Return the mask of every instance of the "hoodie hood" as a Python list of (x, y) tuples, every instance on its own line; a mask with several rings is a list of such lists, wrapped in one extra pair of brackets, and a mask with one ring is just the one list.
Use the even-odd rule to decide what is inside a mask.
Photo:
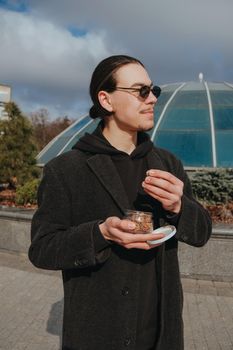
[(98, 125), (94, 132), (91, 134), (86, 133), (73, 147), (73, 149), (78, 149), (82, 151), (94, 154), (107, 154), (111, 156), (115, 156), (122, 157), (126, 156), (132, 158), (132, 159), (144, 157), (152, 148), (153, 144), (149, 137), (146, 133), (142, 132), (138, 132), (138, 144), (132, 153), (129, 155), (125, 152), (119, 150), (112, 146), (109, 142), (104, 136), (102, 132), (102, 120)]

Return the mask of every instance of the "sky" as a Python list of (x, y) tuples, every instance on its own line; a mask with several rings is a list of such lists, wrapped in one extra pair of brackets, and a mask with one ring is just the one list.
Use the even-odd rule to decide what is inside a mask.
[(169, 83), (188, 81), (197, 81), (199, 73), (203, 72), (205, 81), (225, 81), (233, 83), (233, 0), (121, 0), (115, 1), (109, 0), (0, 0), (0, 84), (10, 85), (12, 89), (12, 98), (26, 115), (44, 108), (48, 110), (51, 119), (65, 115), (75, 120), (87, 113), (91, 105), (88, 92), (91, 75), (96, 65), (105, 57), (116, 54), (127, 54), (140, 59), (146, 67), (153, 82), (158, 85)]

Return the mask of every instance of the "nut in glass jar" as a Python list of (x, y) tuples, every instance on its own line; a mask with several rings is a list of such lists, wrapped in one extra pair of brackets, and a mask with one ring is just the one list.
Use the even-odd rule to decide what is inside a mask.
[(151, 212), (145, 212), (133, 210), (129, 210), (129, 209), (125, 211), (125, 219), (129, 220), (135, 223), (135, 229), (131, 231), (138, 234), (145, 233), (149, 233), (153, 231), (153, 217)]

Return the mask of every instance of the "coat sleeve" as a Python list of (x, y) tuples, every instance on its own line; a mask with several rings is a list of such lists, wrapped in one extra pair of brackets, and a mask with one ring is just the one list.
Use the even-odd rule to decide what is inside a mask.
[(177, 226), (177, 231), (176, 238), (181, 241), (193, 246), (200, 247), (204, 245), (208, 240), (211, 234), (212, 228), (211, 219), (209, 214), (205, 208), (201, 204), (197, 202), (193, 196), (192, 191), (191, 184), (189, 179), (180, 161), (178, 161), (178, 176), (184, 183), (184, 190), (182, 200), (181, 212), (179, 218)]
[(98, 221), (85, 222), (77, 226), (71, 226), (71, 200), (67, 189), (61, 179), (50, 165), (44, 167), (44, 175), (38, 190), (38, 208), (32, 219), (31, 232), (31, 244), (29, 248), (29, 259), (34, 265), (40, 268), (55, 270), (61, 269), (62, 270), (74, 268), (84, 268), (97, 265), (104, 262), (110, 255), (110, 242), (104, 239), (99, 229)]

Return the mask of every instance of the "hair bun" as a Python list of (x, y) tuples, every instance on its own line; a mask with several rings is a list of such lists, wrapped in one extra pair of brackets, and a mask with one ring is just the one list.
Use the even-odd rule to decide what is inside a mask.
[(98, 106), (93, 105), (90, 109), (89, 112), (89, 116), (93, 119), (99, 118), (103, 118), (107, 116), (109, 116), (113, 113), (108, 111), (102, 107), (97, 105)]
[(96, 119), (98, 117), (98, 113), (96, 108), (94, 105), (90, 108), (89, 112), (89, 116), (93, 119)]

